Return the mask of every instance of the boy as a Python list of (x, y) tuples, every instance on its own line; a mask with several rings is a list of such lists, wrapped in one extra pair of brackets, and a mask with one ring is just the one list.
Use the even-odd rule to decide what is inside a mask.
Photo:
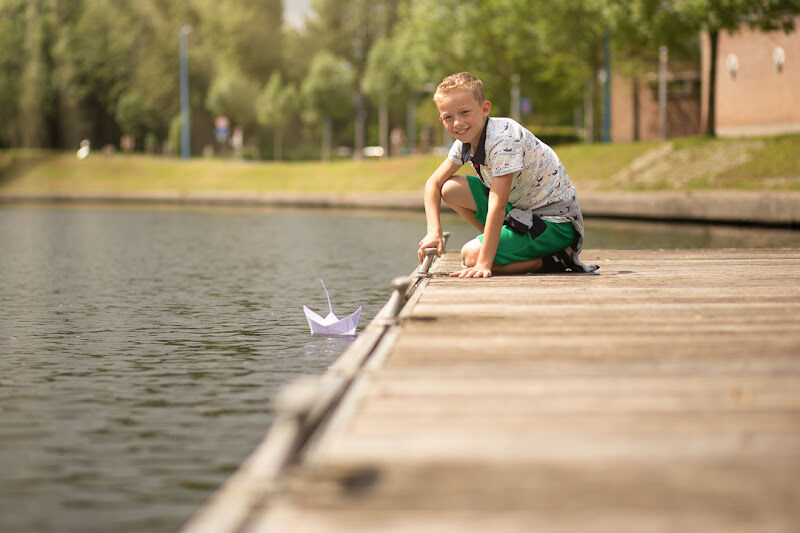
[[(441, 199), (483, 233), (463, 246), (461, 253), (465, 268), (449, 275), (462, 278), (489, 277), (493, 274), (514, 274), (571, 270), (589, 272), (598, 268), (584, 266), (578, 259), (583, 239), (583, 220), (570, 179), (554, 151), (513, 119), (489, 117), (492, 103), (486, 99), (482, 81), (466, 71), (445, 78), (437, 88), (434, 98), (442, 122), (449, 134), (456, 139), (447, 158), (427, 181), (424, 195), (428, 234), (420, 241), (418, 254), (421, 263), (425, 248), (435, 247), (440, 257), (443, 245), (440, 211)], [(479, 176), (453, 175), (467, 160), (472, 163)]]

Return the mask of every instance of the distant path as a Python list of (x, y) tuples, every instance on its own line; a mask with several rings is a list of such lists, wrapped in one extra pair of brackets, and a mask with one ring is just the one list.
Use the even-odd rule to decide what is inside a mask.
[[(666, 192), (591, 192), (579, 193), (579, 199), (585, 216), (639, 219), (710, 222), (800, 227), (800, 192), (740, 191)], [(231, 206), (261, 206), (284, 207), (405, 210), (419, 211), (423, 208), (422, 193), (285, 193), (219, 192), (173, 193), (99, 194), (50, 194), (0, 193), (0, 203), (45, 203), (52, 202), (71, 203), (88, 202), (105, 203)]]

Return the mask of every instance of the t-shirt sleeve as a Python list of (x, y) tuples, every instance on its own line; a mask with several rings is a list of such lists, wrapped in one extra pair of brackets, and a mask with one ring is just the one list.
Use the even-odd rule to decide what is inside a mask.
[(487, 146), (487, 162), (492, 176), (500, 176), (521, 171), (524, 165), (524, 148), (521, 135), (519, 135), (514, 131), (504, 135), (492, 146)]
[(463, 144), (460, 140), (455, 140), (448, 154), (448, 159), (455, 164), (459, 165), (463, 165), (462, 156)]

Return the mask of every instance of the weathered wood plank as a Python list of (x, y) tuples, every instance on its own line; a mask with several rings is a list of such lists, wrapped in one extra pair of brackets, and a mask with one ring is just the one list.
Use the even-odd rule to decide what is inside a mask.
[(792, 531), (800, 518), (797, 484), (784, 460), (755, 465), (749, 462), (682, 462), (671, 464), (649, 461), (637, 462), (635, 469), (627, 462), (590, 463), (574, 462), (476, 464), (472, 462), (405, 464), (372, 470), (354, 464), (303, 473), (294, 478), (286, 496), (275, 502), (272, 508), (250, 531), (269, 532), (281, 531), (306, 532), (357, 531), (446, 532), (592, 531), (607, 532), (642, 531)]
[(358, 369), (358, 378), (327, 426), (314, 438), (302, 461), (284, 476), (281, 489), (250, 517), (244, 532), (360, 532), (516, 532), (537, 530), (553, 532), (794, 531), (800, 526), (800, 308), (800, 250), (630, 251), (586, 251), (582, 259), (602, 265), (598, 275), (534, 275), (459, 281), (442, 274), (460, 268), (458, 253), (449, 253), (433, 265), (433, 275), (380, 347), (378, 356)]

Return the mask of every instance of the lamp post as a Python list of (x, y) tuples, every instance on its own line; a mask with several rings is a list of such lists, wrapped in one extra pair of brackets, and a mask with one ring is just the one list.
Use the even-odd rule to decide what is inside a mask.
[(659, 46), (659, 65), (658, 88), (659, 116), (659, 138), (666, 141), (667, 135), (667, 74), (668, 46)]
[(610, 45), (611, 35), (609, 30), (605, 30), (603, 42), (604, 62), (604, 70), (605, 74), (604, 85), (603, 124), (602, 140), (605, 144), (611, 142), (611, 88), (611, 56)]
[(180, 105), (181, 127), (181, 159), (190, 159), (190, 116), (189, 93), (189, 77), (187, 52), (188, 36), (191, 30), (190, 26), (186, 25), (182, 25), (180, 29), (179, 47), (180, 57)]

